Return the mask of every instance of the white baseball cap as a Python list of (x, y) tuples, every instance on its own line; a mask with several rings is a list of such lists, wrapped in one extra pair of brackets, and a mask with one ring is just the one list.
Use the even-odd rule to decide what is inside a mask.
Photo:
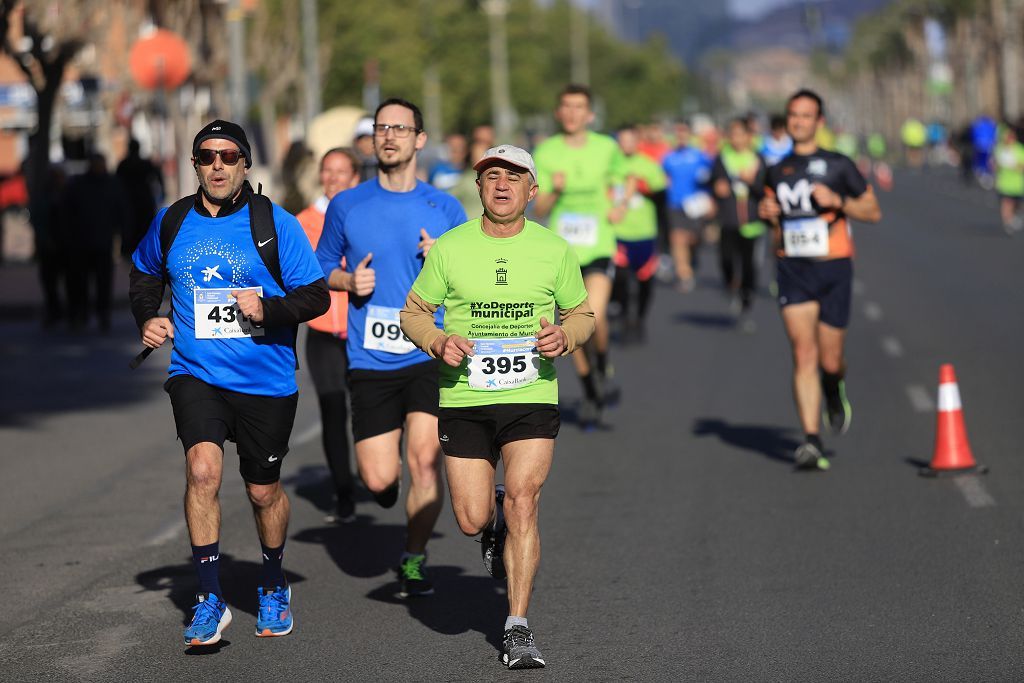
[(357, 123), (353, 137), (353, 139), (357, 139), (361, 137), (368, 136), (372, 137), (374, 134), (374, 119), (371, 117), (362, 117)]
[(512, 145), (501, 145), (488, 149), (485, 153), (474, 165), (473, 169), (479, 172), (492, 161), (502, 161), (527, 171), (533, 175), (535, 180), (537, 176), (534, 161), (530, 153), (523, 149)]

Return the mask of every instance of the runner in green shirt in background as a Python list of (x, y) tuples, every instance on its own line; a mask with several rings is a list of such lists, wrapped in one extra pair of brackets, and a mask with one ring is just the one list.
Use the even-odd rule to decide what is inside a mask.
[[(635, 190), (628, 204), (626, 214), (621, 222), (614, 226), (618, 246), (615, 258), (616, 272), (612, 298), (621, 308), (620, 316), (623, 326), (623, 340), (642, 342), (645, 337), (645, 320), (650, 303), (654, 277), (658, 267), (657, 239), (658, 235), (657, 209), (650, 196), (664, 190), (667, 185), (667, 178), (660, 164), (639, 152), (640, 132), (636, 126), (624, 126), (617, 131), (617, 139), (625, 160), (624, 167), (625, 175), (635, 183)], [(625, 193), (625, 183), (615, 186), (613, 197)]]
[(1017, 212), (1024, 194), (1024, 146), (1019, 142), (1016, 129), (1012, 125), (1004, 124), (999, 144), (995, 147), (994, 158), (996, 170), (995, 179), (995, 188), (1000, 197), (1000, 211), (1003, 227), (1007, 234), (1011, 235), (1021, 230), (1023, 222)]
[(600, 423), (602, 407), (618, 394), (609, 384), (613, 371), (608, 359), (609, 335), (607, 321), (607, 308), (612, 291), (616, 245), (613, 225), (622, 220), (633, 191), (631, 182), (627, 182), (625, 192), (613, 203), (610, 194), (612, 187), (624, 180), (623, 157), (615, 141), (609, 137), (588, 131), (587, 127), (594, 119), (591, 92), (586, 86), (568, 85), (560, 93), (555, 116), (563, 131), (542, 142), (535, 151), (539, 191), (534, 207), (537, 216), (547, 220), (548, 226), (573, 246), (580, 264), (590, 304), (595, 316), (595, 333), (592, 342), (574, 354), (574, 364), (584, 387), (584, 398), (579, 415), (580, 426), (590, 430)]

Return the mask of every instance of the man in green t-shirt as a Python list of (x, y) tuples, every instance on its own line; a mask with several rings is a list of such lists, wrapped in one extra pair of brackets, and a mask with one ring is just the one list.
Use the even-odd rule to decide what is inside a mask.
[[(548, 226), (572, 245), (581, 267), (590, 305), (595, 315), (595, 333), (589, 349), (575, 352), (573, 359), (584, 388), (584, 401), (580, 413), (581, 426), (588, 429), (599, 423), (602, 406), (614, 393), (608, 385), (611, 369), (607, 359), (609, 338), (606, 312), (613, 285), (616, 243), (613, 225), (621, 221), (632, 193), (632, 184), (627, 182), (626, 192), (614, 201), (610, 197), (613, 186), (624, 179), (624, 158), (613, 138), (588, 131), (587, 127), (593, 120), (590, 89), (585, 86), (568, 85), (560, 93), (555, 116), (563, 131), (538, 145), (535, 152), (539, 190), (534, 208), (538, 217), (547, 218)], [(586, 352), (593, 351), (593, 358)]]
[[(441, 358), (439, 436), (444, 454), (453, 510), (461, 530), (470, 537), (480, 533), (485, 567), (496, 578), (507, 577), (509, 610), (503, 637), (503, 661), (510, 668), (532, 668), (545, 666), (525, 617), (540, 557), (538, 510), (540, 491), (550, 469), (560, 422), (554, 357), (570, 353), (590, 338), (594, 321), (575, 254), (564, 239), (524, 217), (526, 206), (537, 193), (534, 162), (527, 151), (507, 145), (489, 149), (475, 165), (484, 214), (444, 234), (433, 246), (401, 312), (401, 327), (410, 340), (432, 357)], [(434, 311), (445, 305), (444, 331), (434, 327)], [(504, 462), (504, 485), (494, 486), (498, 457)], [(552, 325), (557, 307), (562, 322)]]
[[(635, 190), (628, 204), (625, 216), (614, 227), (617, 242), (615, 283), (612, 297), (620, 306), (624, 341), (643, 341), (645, 334), (645, 322), (653, 287), (653, 278), (657, 270), (659, 261), (657, 248), (658, 228), (657, 208), (651, 197), (667, 188), (667, 177), (660, 164), (640, 151), (640, 131), (636, 125), (622, 126), (617, 132), (617, 140), (624, 157), (624, 173), (635, 185)], [(615, 186), (613, 196), (618, 197), (626, 192), (625, 182)]]
[(1024, 146), (1019, 142), (1016, 130), (1012, 125), (1004, 124), (1001, 133), (1000, 141), (994, 151), (995, 172), (995, 188), (1000, 198), (1000, 213), (1004, 230), (1009, 236), (1022, 229), (1022, 222), (1018, 210), (1024, 194)]

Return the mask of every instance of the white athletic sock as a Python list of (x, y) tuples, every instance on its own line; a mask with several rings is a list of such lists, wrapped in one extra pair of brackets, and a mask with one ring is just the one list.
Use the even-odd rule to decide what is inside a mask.
[(504, 630), (508, 630), (515, 626), (521, 626), (528, 629), (528, 621), (526, 617), (508, 616), (506, 620)]

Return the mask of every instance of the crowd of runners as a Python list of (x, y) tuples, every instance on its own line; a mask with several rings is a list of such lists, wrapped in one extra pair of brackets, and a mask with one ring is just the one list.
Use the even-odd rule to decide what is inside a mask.
[[(697, 288), (696, 260), (717, 245), (722, 285), (739, 333), (756, 332), (751, 312), (757, 290), (769, 280), (792, 348), (796, 417), (805, 437), (792, 456), (797, 468), (828, 470), (821, 426), (839, 435), (850, 427), (852, 411), (845, 384), (844, 335), (850, 316), (853, 247), (851, 222), (876, 222), (882, 217), (873, 189), (854, 160), (820, 144), (826, 106), (814, 91), (795, 92), (762, 135), (756, 117), (739, 117), (719, 129), (702, 122), (630, 125), (606, 135), (595, 131), (591, 90), (569, 84), (554, 104), (558, 132), (526, 150), (480, 126), (471, 137), (448, 136), (446, 160), (424, 169), (427, 135), (419, 107), (403, 98), (386, 99), (357, 129), (353, 146), (330, 149), (319, 162), (322, 196), (295, 218), (253, 189), (245, 179), (253, 157), (244, 129), (230, 121), (213, 121), (198, 132), (190, 150), (199, 190), (159, 213), (133, 257), (130, 299), (144, 344), (151, 350), (173, 341), (166, 388), (186, 460), (185, 510), (199, 590), (185, 645), (214, 645), (231, 620), (218, 571), (224, 443), (232, 440), (254, 514), (263, 557), (256, 636), (283, 636), (293, 631), (292, 592), (281, 568), (290, 508), (280, 477), (297, 408), (296, 331), (306, 325), (305, 360), (320, 404), (324, 449), (337, 499), (328, 521), (344, 524), (355, 519), (353, 462), (360, 482), (384, 509), (404, 503), (407, 522), (404, 546), (394, 548), (399, 596), (410, 599), (430, 596), (428, 542), (444, 506), (445, 482), (458, 527), (479, 540), (485, 570), (507, 584), (508, 615), (503, 627), (502, 662), (511, 669), (546, 665), (526, 616), (540, 559), (539, 499), (553, 460), (561, 422), (555, 359), (567, 355), (583, 389), (577, 422), (587, 432), (599, 426), (606, 407), (622, 399), (609, 342), (644, 343), (656, 281), (680, 297)], [(162, 311), (165, 286), (170, 288), (170, 310)], [(404, 462), (411, 485), (402, 491)]]

